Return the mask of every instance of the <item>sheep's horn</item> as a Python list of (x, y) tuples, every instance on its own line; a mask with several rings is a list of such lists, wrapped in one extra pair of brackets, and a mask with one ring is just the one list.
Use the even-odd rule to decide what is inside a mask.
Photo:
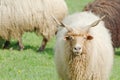
[(103, 16), (98, 20), (97, 20), (90, 25), (89, 24), (86, 28), (86, 31), (90, 31), (88, 30), (92, 27), (94, 27), (100, 23), (100, 21), (102, 21), (105, 17), (105, 15)]
[(59, 22), (53, 15), (52, 17), (57, 24), (61, 26), (66, 28), (68, 31), (72, 31), (72, 28), (62, 22)]

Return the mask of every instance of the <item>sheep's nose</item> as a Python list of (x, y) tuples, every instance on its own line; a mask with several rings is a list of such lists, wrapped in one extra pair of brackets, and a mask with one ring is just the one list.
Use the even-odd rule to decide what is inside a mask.
[(81, 48), (82, 47), (74, 47), (74, 50), (79, 51)]
[(76, 52), (78, 53), (81, 52), (82, 49), (80, 45), (75, 45), (77, 46), (73, 47), (73, 52), (77, 53)]
[(79, 46), (77, 46), (73, 48), (73, 53), (76, 55), (80, 55), (82, 51), (82, 48)]

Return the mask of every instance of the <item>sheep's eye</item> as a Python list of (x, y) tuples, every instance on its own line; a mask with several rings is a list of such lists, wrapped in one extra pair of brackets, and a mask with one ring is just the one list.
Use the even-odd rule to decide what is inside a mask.
[(71, 36), (66, 36), (66, 38), (65, 36), (66, 40), (73, 40), (75, 38)]

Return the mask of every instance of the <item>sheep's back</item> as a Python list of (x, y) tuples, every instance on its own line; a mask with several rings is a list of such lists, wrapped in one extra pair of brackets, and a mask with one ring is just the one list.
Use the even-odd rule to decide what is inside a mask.
[(51, 19), (51, 15), (53, 15), (60, 21), (64, 18), (67, 13), (67, 7), (64, 0), (51, 0), (53, 1), (47, 0), (1, 0), (0, 14), (1, 14), (0, 18), (2, 19), (1, 24), (0, 26), (2, 30), (5, 29), (6, 29), (6, 31), (1, 33), (2, 34), (6, 34), (6, 32), (8, 33), (7, 29), (8, 30), (11, 32), (13, 32), (13, 31), (17, 34), (19, 35), (13, 35), (11, 36), (16, 36), (21, 35), (18, 33), (24, 33), (26, 31), (36, 31), (37, 34), (41, 34), (47, 37), (51, 37), (55, 33), (56, 29), (56, 24), (54, 23), (52, 17)]
[(119, 20), (120, 16), (120, 0), (95, 0), (94, 2), (90, 3), (87, 5), (86, 6), (84, 9), (86, 11), (91, 11), (97, 15), (101, 17), (104, 15), (106, 15), (106, 18), (104, 19), (105, 25), (108, 29), (110, 29), (111, 34), (112, 32), (112, 36), (113, 46), (116, 47), (120, 47), (120, 25), (119, 27), (120, 23), (120, 18)]

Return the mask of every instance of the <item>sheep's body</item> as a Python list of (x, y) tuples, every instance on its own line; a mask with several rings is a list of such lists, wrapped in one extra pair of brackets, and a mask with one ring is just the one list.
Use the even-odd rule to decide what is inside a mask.
[(105, 22), (105, 26), (109, 29), (112, 34), (111, 33), (112, 37), (113, 45), (116, 49), (116, 47), (120, 47), (120, 0), (96, 0), (92, 2), (85, 6), (84, 11), (91, 11), (95, 14), (99, 16), (107, 15), (106, 16), (106, 17), (103, 21)]
[(1, 0), (0, 13), (1, 23), (0, 24), (0, 37), (8, 41), (12, 38), (14, 38), (18, 40), (18, 42), (21, 38), (23, 33), (29, 31), (35, 31), (38, 35), (42, 35), (47, 42), (55, 33), (57, 28), (55, 23), (53, 23), (53, 21), (51, 17), (51, 15), (53, 15), (60, 21), (64, 18), (67, 13), (67, 8), (66, 4), (64, 0), (32, 0)]
[[(76, 57), (71, 54), (73, 54), (71, 50), (70, 51), (71, 46), (64, 40), (65, 35), (67, 32), (68, 31), (64, 28), (63, 28), (58, 32), (57, 37), (55, 48), (55, 61), (57, 69), (59, 75), (62, 80), (108, 80), (109, 78), (109, 73), (110, 73), (113, 62), (113, 49), (111, 39), (109, 32), (105, 27), (103, 22), (99, 22), (101, 23), (96, 26), (96, 27), (90, 29), (89, 35), (90, 34), (94, 37), (93, 40), (89, 41), (86, 42), (84, 46), (86, 51), (84, 54), (77, 56)], [(64, 19), (63, 22), (64, 23), (71, 26), (76, 31), (75, 33), (79, 32), (80, 31), (76, 28), (81, 28), (91, 23), (99, 18), (95, 16), (95, 15), (90, 12), (80, 12), (82, 13), (77, 13), (69, 16)]]

